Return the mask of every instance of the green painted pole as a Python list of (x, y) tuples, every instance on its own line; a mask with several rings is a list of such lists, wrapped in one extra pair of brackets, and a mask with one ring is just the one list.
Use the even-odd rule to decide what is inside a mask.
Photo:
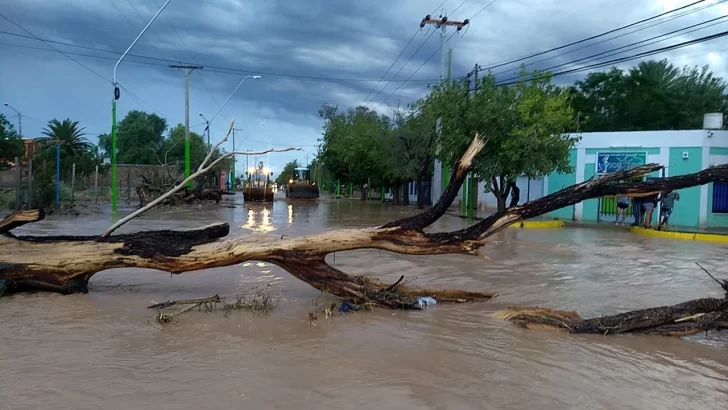
[(383, 186), (381, 189), (381, 202), (384, 202), (385, 200), (385, 189)]
[(372, 179), (368, 178), (367, 185), (367, 194), (368, 200), (371, 200), (371, 193), (372, 189), (371, 184), (371, 180)]
[(469, 175), (465, 175), (465, 182), (463, 185), (463, 190), (460, 195), (460, 215), (463, 216), (467, 216), (468, 208), (468, 180)]
[(340, 181), (337, 181), (337, 185), (336, 194), (337, 198), (340, 197), (341, 186)]
[[(191, 174), (191, 160), (190, 145), (190, 141), (187, 137), (185, 140), (185, 178), (188, 178)], [(188, 188), (192, 189), (192, 180), (187, 183)]]
[(350, 183), (349, 186), (349, 197), (351, 198), (353, 195), (353, 184)]
[(112, 165), (112, 179), (111, 183), (112, 197), (112, 211), (117, 211), (118, 207), (117, 203), (118, 199), (117, 194), (117, 128), (116, 113), (117, 115), (116, 99), (114, 99), (112, 103), (112, 159), (111, 157)]
[(443, 167), (443, 179), (442, 177), (443, 185), (442, 190), (444, 193), (444, 191), (447, 187), (449, 185), (450, 173), (450, 167), (446, 165), (444, 166)]
[(474, 219), (474, 205), (473, 207), (474, 198), (473, 191), (474, 193), (473, 184), (473, 178), (469, 178), (468, 180), (469, 184), (468, 191), (468, 216), (471, 221)]

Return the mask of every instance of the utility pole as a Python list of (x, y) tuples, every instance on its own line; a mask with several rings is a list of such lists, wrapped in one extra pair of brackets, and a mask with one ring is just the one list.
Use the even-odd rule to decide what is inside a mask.
[(166, 0), (166, 1), (157, 12), (122, 55), (116, 63), (113, 70), (113, 78), (112, 83), (114, 87), (114, 97), (112, 101), (112, 128), (111, 132), (112, 146), (112, 156), (111, 160), (112, 164), (112, 210), (115, 214), (118, 208), (117, 181), (117, 130), (116, 115), (117, 101), (120, 97), (120, 91), (117, 79), (117, 71), (120, 64), (134, 46), (146, 31), (166, 7), (171, 0)]
[[(191, 161), (189, 131), (189, 74), (196, 69), (203, 69), (203, 66), (189, 65), (181, 65), (183, 64), (176, 65), (170, 64), (170, 68), (184, 69), (185, 97), (185, 178), (188, 178), (191, 174)], [(188, 188), (192, 189), (192, 183), (191, 180), (188, 184)]]
[[(445, 79), (446, 71), (445, 64), (447, 51), (445, 47), (446, 38), (448, 27), (455, 27), (457, 31), (461, 31), (463, 27), (469, 24), (468, 18), (462, 21), (449, 20), (447, 16), (442, 16), (433, 19), (431, 15), (427, 14), (420, 22), (420, 28), (424, 28), (428, 24), (434, 25), (438, 29), (440, 29), (440, 49), (441, 53), (440, 66), (440, 77), (441, 81)], [(445, 180), (449, 178), (449, 165), (444, 166), (440, 161), (436, 160), (434, 166), (433, 189), (434, 197), (440, 197), (446, 186), (450, 182)], [(441, 134), (442, 128), (441, 119), (437, 119), (437, 132)]]
[(438, 18), (433, 18), (429, 15), (426, 15), (422, 20), (419, 27), (424, 28), (426, 24), (431, 24), (440, 30), (441, 71), (441, 79), (444, 79), (446, 70), (445, 65), (447, 49), (445, 48), (446, 36), (448, 32), (448, 27), (455, 27), (457, 31), (461, 31), (463, 27), (469, 24), (469, 18), (462, 21), (449, 20), (447, 16), (441, 16)]
[[(232, 177), (233, 191), (235, 190), (236, 178), (236, 156), (237, 155), (233, 154), (232, 168), (231, 173), (232, 171)], [(241, 128), (233, 128), (232, 131), (232, 148), (233, 152), (236, 150), (235, 145), (235, 131), (241, 131), (242, 133), (243, 129)]]

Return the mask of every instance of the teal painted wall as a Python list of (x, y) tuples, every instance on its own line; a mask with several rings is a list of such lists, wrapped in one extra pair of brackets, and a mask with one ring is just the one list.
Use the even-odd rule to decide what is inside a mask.
[[(599, 199), (591, 199), (583, 201), (582, 220), (585, 221), (597, 221), (598, 216), (597, 213)], [(596, 164), (592, 162), (593, 163), (586, 163), (584, 171), (584, 179), (585, 181), (593, 177), (596, 173)], [(599, 150), (599, 152), (606, 152), (612, 150)], [(592, 155), (596, 154), (596, 152), (593, 154), (586, 154), (588, 155)]]
[[(680, 226), (695, 227), (699, 226), (700, 200), (700, 187), (693, 187), (679, 190), (680, 200), (675, 202), (675, 206), (670, 221), (671, 225)], [(673, 176), (682, 175), (690, 173), (699, 172), (702, 168), (702, 147), (670, 147), (668, 176)], [(688, 152), (689, 158), (685, 160), (682, 157), (683, 152)]]
[(709, 153), (712, 155), (728, 155), (728, 148), (718, 147), (711, 147)]
[[(707, 227), (728, 228), (728, 214), (724, 214), (720, 213), (714, 214), (712, 211), (713, 189), (713, 183), (708, 184), (708, 193), (707, 214), (706, 223)], [(728, 154), (715, 154), (718, 155), (728, 155)]]
[[(561, 174), (554, 172), (549, 175), (548, 186), (548, 193), (551, 194), (576, 183), (576, 172), (565, 174)], [(564, 220), (571, 220), (573, 217), (574, 206), (571, 206), (548, 213), (548, 217), (557, 218)], [(572, 167), (576, 167), (577, 155), (577, 149), (571, 149), (569, 153), (569, 163)]]
[(660, 148), (647, 148), (638, 147), (634, 148), (606, 148), (590, 149), (586, 149), (586, 155), (595, 155), (600, 152), (645, 152), (649, 155), (651, 154), (656, 155), (660, 153)]
[[(593, 177), (596, 173), (595, 155), (598, 153), (609, 152), (623, 152), (627, 151), (636, 152), (646, 152), (647, 155), (660, 155), (660, 148), (648, 147), (649, 148), (638, 147), (636, 148), (609, 148), (587, 149), (585, 150), (587, 157), (592, 157), (586, 160), (584, 171), (584, 179), (585, 181)], [(590, 199), (583, 202), (582, 221), (598, 221), (598, 215), (599, 199)], [(657, 177), (661, 175), (659, 171), (651, 174), (653, 176)], [(613, 219), (615, 216), (606, 216), (607, 219)]]

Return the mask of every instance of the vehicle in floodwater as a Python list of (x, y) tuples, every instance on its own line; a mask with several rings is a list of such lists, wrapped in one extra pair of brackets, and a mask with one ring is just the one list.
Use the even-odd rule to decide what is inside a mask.
[(319, 188), (315, 183), (311, 182), (310, 169), (308, 168), (299, 167), (294, 169), (286, 189), (286, 197), (291, 199), (314, 198), (319, 198)]
[(245, 202), (252, 201), (273, 201), (274, 197), (274, 190), (273, 185), (270, 180), (272, 173), (269, 168), (265, 168), (263, 163), (261, 160), (257, 167), (251, 167), (246, 171), (247, 180), (243, 189), (243, 197)]

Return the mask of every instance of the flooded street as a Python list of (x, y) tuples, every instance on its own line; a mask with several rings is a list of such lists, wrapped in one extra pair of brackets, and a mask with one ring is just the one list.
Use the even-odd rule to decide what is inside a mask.
[[(482, 250), (491, 260), (458, 255), (415, 257), (376, 251), (351, 251), (327, 259), (349, 274), (366, 274), (393, 281), (403, 274), (415, 284), (497, 292), (501, 295), (489, 303), (438, 306), (415, 312), (379, 310), (324, 318), (322, 314), (314, 327), (307, 320), (319, 292), (277, 267), (259, 262), (179, 275), (143, 269), (106, 270), (93, 277), (86, 295), (22, 294), (0, 300), (0, 409), (213, 409), (234, 408), (351, 409), (725, 409), (728, 402), (728, 335), (699, 335), (686, 340), (644, 336), (588, 336), (524, 330), (493, 317), (493, 312), (511, 306), (544, 306), (577, 311), (585, 317), (676, 303), (700, 297), (721, 296), (721, 289), (695, 265), (696, 260), (720, 278), (727, 278), (726, 246), (640, 237), (623, 229), (567, 228), (543, 230), (508, 229)], [(120, 232), (162, 228), (190, 228), (224, 220), (231, 224), (231, 236), (261, 231), (273, 235), (300, 235), (334, 228), (377, 225), (409, 214), (408, 209), (353, 200), (291, 204), (278, 199), (271, 208), (259, 204), (229, 208), (223, 205), (152, 212), (126, 225)], [(275, 312), (261, 317), (245, 310), (228, 315), (191, 311), (163, 329), (148, 322), (155, 312), (144, 307), (152, 302), (233, 294), (267, 283), (282, 298)], [(102, 216), (56, 217), (16, 230), (17, 234), (89, 234), (102, 232), (110, 223), (110, 213)], [(468, 222), (446, 215), (431, 230), (455, 230)]]

